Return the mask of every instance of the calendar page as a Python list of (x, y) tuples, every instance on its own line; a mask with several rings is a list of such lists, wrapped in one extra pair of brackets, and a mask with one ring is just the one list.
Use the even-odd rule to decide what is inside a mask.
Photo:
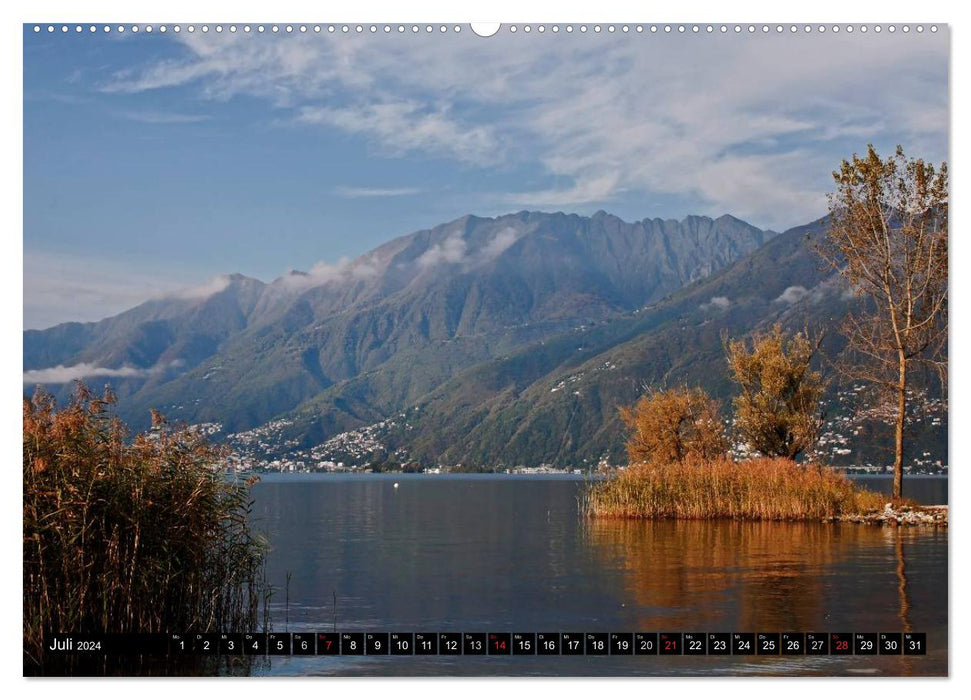
[(86, 22), (23, 24), (23, 675), (27, 676), (548, 676), (948, 677), (949, 25), (942, 23), (528, 23)]

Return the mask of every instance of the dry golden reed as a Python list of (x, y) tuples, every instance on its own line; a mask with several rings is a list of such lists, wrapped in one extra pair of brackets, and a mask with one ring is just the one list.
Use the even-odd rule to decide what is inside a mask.
[(588, 515), (604, 517), (647, 518), (778, 520), (817, 520), (855, 513), (865, 513), (883, 508), (887, 497), (857, 487), (842, 475), (829, 470), (803, 466), (784, 458), (755, 459), (737, 463), (725, 458), (666, 465), (636, 464), (617, 476), (591, 486), (585, 495), (585, 508)]
[(128, 441), (124, 425), (110, 414), (113, 395), (97, 397), (80, 384), (70, 405), (58, 410), (52, 396), (41, 391), (23, 402), (23, 560), (25, 673), (43, 672), (43, 633), (215, 632), (256, 628), (258, 609), (266, 589), (261, 579), (263, 545), (250, 531), (247, 518), (250, 505), (247, 488), (229, 482), (218, 472), (219, 452), (190, 430), (168, 428), (161, 417), (153, 413), (153, 430)]

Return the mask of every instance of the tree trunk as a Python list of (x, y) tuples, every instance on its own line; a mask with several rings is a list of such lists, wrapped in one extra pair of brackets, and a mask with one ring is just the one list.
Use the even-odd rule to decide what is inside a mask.
[(893, 499), (900, 499), (902, 495), (903, 453), (905, 416), (906, 406), (906, 359), (902, 351), (899, 351), (899, 377), (896, 389), (897, 397), (897, 411), (895, 423), (895, 447), (893, 493)]

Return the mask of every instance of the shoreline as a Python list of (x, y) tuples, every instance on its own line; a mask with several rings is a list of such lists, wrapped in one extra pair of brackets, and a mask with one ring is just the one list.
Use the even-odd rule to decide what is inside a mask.
[(889, 501), (882, 510), (863, 514), (851, 514), (824, 518), (822, 522), (845, 522), (886, 526), (927, 526), (947, 528), (949, 519), (949, 505), (901, 505), (894, 507)]
[[(296, 478), (311, 477), (340, 478), (379, 477), (387, 479), (403, 477), (403, 478), (474, 477), (498, 477), (571, 479), (581, 481), (593, 478), (608, 479), (618, 475), (614, 473), (594, 472), (578, 474), (568, 471), (522, 473), (458, 471), (438, 472), (380, 472), (358, 471), (267, 471), (237, 470), (236, 472), (226, 471), (226, 476), (235, 476), (241, 479), (253, 476), (264, 478)], [(893, 474), (851, 473), (843, 472), (837, 468), (831, 468), (852, 481), (878, 480), (876, 481), (892, 480)], [(949, 473), (919, 473), (913, 474), (905, 473), (905, 480), (949, 479)]]

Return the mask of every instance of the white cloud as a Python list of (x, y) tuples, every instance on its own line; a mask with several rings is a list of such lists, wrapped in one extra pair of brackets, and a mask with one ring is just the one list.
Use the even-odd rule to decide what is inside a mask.
[(330, 263), (321, 260), (313, 265), (308, 276), (315, 281), (321, 283), (347, 278), (358, 279), (366, 279), (376, 276), (379, 271), (377, 266), (368, 255), (353, 261), (346, 257), (342, 257), (337, 263)]
[(308, 272), (291, 271), (274, 281), (273, 285), (276, 289), (280, 289), (290, 292), (301, 292), (308, 289), (334, 282), (350, 281), (372, 279), (380, 273), (380, 267), (371, 256), (365, 256), (353, 261), (346, 257), (342, 257), (335, 263), (320, 261), (314, 264)]
[(563, 189), (549, 189), (524, 193), (507, 193), (503, 198), (513, 204), (531, 207), (562, 207), (569, 208), (576, 205), (609, 201), (617, 195), (620, 176), (619, 172), (599, 173), (580, 173), (573, 184)]
[(683, 36), (614, 35), (609, 38), (562, 34), (554, 40), (502, 33), (485, 41), (465, 33), (416, 42), (410, 36), (292, 36), (269, 42), (239, 35), (180, 35), (186, 55), (116, 75), (105, 90), (131, 92), (192, 84), (211, 100), (243, 95), (265, 98), (296, 123), (360, 134), (380, 156), (419, 154), (502, 170), (523, 167), (539, 172), (532, 190), (491, 194), (510, 204), (569, 208), (607, 201), (629, 193), (656, 193), (688, 198), (709, 212), (730, 212), (764, 226), (785, 227), (822, 215), (831, 172), (841, 158), (871, 142), (886, 151), (898, 142), (922, 147), (925, 158), (947, 157), (947, 79), (948, 39), (946, 30), (935, 35), (888, 34), (863, 37), (843, 34), (744, 36), (693, 43)]
[(507, 227), (498, 232), (481, 250), (478, 256), (482, 262), (488, 262), (498, 257), (519, 239), (520, 233), (511, 227)]
[(709, 302), (701, 304), (700, 307), (702, 310), (715, 309), (723, 310), (728, 308), (731, 303), (727, 297), (721, 296), (711, 297)]
[(158, 298), (178, 298), (192, 300), (201, 300), (206, 299), (226, 289), (231, 284), (231, 277), (228, 275), (217, 275), (201, 285), (194, 285), (178, 288), (164, 293)]
[(119, 117), (133, 121), (149, 124), (179, 124), (194, 123), (206, 121), (210, 118), (208, 115), (192, 114), (187, 114), (172, 112), (148, 111), (127, 111), (116, 113)]
[(348, 271), (352, 279), (370, 279), (376, 277), (380, 272), (380, 267), (378, 263), (368, 258), (356, 260), (355, 264), (351, 265)]
[(430, 110), (417, 101), (405, 101), (357, 105), (343, 109), (306, 107), (300, 110), (296, 120), (301, 123), (334, 126), (350, 133), (370, 135), (389, 155), (400, 155), (417, 151), (440, 156), (448, 156), (464, 162), (480, 165), (489, 165), (498, 162), (500, 158), (498, 141), (491, 127), (463, 125), (450, 116), (447, 110), (442, 108)]
[[(351, 282), (375, 279), (386, 270), (390, 258), (382, 258), (380, 253), (370, 253), (353, 260), (344, 256), (335, 262), (318, 261), (307, 272), (291, 271), (273, 281), (272, 285), (275, 289), (291, 293), (299, 293), (312, 288), (332, 283), (345, 284)], [(522, 233), (509, 226), (497, 232), (483, 247), (471, 253), (467, 242), (459, 233), (454, 233), (441, 242), (432, 244), (414, 261), (420, 270), (429, 269), (441, 264), (460, 264), (471, 267), (491, 261), (500, 255), (517, 241)], [(398, 263), (399, 268), (409, 267), (403, 263)]]
[(457, 235), (453, 235), (448, 238), (441, 244), (436, 243), (426, 250), (417, 260), (419, 266), (426, 269), (443, 263), (459, 263), (465, 260), (467, 245), (465, 240)]
[(347, 275), (351, 266), (351, 260), (346, 257), (341, 257), (336, 264), (323, 261), (319, 261), (313, 265), (310, 271), (306, 276), (318, 282), (326, 282), (338, 279)]
[(791, 305), (796, 303), (805, 297), (809, 292), (804, 286), (796, 285), (787, 287), (783, 293), (774, 300)]
[(101, 367), (91, 363), (81, 363), (71, 366), (59, 365), (51, 368), (28, 370), (23, 372), (23, 384), (61, 384), (90, 377), (141, 378), (163, 371), (170, 367), (182, 365), (182, 361), (175, 361), (171, 363), (161, 364), (147, 369), (131, 367), (111, 368)]
[(338, 187), (333, 190), (334, 194), (340, 197), (351, 199), (360, 198), (373, 198), (392, 197), (409, 196), (421, 193), (422, 189), (413, 187), (384, 188), (368, 187)]

